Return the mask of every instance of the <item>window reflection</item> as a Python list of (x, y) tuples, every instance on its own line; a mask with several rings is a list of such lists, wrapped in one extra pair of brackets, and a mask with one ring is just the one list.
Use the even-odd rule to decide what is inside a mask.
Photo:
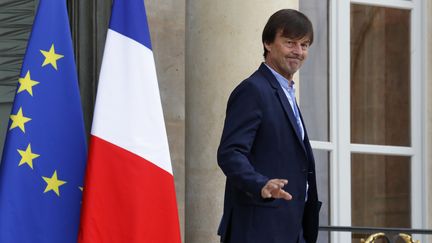
[(410, 10), (404, 10), (352, 4), (351, 9), (351, 135), (352, 143), (407, 146), (411, 145), (410, 134), (410, 25)]
[(309, 50), (308, 58), (300, 70), (300, 80), (299, 85), (301, 110), (308, 130), (310, 140), (329, 141), (329, 119), (330, 115), (329, 106), (329, 77), (328, 20), (328, 1), (303, 0), (299, 1), (300, 7), (300, 11), (306, 14), (313, 24), (314, 32), (314, 41)]
[[(411, 157), (361, 154), (352, 154), (351, 169), (351, 186), (352, 194), (351, 198), (352, 214), (352, 226), (411, 228), (411, 161)], [(358, 238), (365, 236), (360, 234), (353, 234), (353, 242), (360, 242)]]

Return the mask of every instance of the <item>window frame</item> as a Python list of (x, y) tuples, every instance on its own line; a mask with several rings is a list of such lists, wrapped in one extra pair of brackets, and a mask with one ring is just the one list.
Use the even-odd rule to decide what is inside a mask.
[[(351, 153), (360, 153), (411, 156), (411, 228), (427, 228), (427, 209), (428, 189), (427, 178), (428, 174), (426, 161), (427, 149), (426, 145), (427, 139), (421, 135), (426, 133), (426, 66), (426, 59), (425, 50), (427, 50), (426, 35), (426, 10), (425, 1), (419, 0), (329, 0), (330, 7), (329, 12), (329, 65), (330, 71), (329, 84), (330, 136), (329, 141), (311, 141), (313, 149), (323, 150), (330, 152), (330, 222), (332, 226), (351, 226)], [(411, 58), (410, 68), (411, 130), (411, 146), (394, 146), (361, 144), (351, 143), (350, 118), (350, 62), (345, 61), (350, 59), (350, 40), (351, 4), (358, 4), (411, 10), (410, 36), (411, 44), (410, 48)], [(331, 241), (336, 243), (351, 242), (351, 232), (330, 232)], [(418, 239), (422, 242), (427, 240), (424, 235), (414, 235), (413, 238)]]

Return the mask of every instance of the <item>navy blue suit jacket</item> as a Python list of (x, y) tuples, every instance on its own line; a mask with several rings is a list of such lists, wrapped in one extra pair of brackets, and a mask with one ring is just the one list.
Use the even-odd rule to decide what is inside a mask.
[[(227, 177), (224, 204), (224, 211), (218, 232), (222, 242), (241, 243), (296, 243), (302, 227), (305, 240), (309, 243), (316, 242), (318, 230), (318, 215), (321, 204), (318, 200), (317, 193), (314, 159), (306, 130), (304, 140), (296, 128), (296, 120), (288, 100), (279, 83), (269, 69), (262, 63), (259, 69), (235, 88), (228, 101), (224, 128), (217, 156), (219, 165)], [(288, 179), (288, 184), (283, 188), (294, 197), (291, 201), (280, 199), (262, 199), (261, 190), (268, 180), (273, 178)], [(309, 185), (307, 202), (305, 202), (306, 186), (307, 181)]]

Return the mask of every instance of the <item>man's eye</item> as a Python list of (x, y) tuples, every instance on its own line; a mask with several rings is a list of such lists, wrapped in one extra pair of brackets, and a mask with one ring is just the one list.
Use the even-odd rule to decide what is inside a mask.
[(295, 42), (291, 41), (286, 41), (286, 44), (289, 46), (294, 46), (295, 44)]

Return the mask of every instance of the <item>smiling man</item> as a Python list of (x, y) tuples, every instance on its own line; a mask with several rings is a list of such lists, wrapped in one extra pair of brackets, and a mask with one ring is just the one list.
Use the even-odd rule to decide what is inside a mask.
[(263, 31), (262, 38), (265, 62), (254, 73), (235, 88), (228, 101), (224, 128), (218, 152), (218, 163), (227, 177), (225, 193), (224, 210), (218, 233), (221, 237), (221, 242), (230, 243), (312, 243), (316, 242), (318, 231), (318, 215), (321, 204), (318, 200), (316, 182), (314, 157), (300, 111), (295, 99), (294, 73), (298, 71), (307, 57), (309, 47), (313, 41), (313, 30), (311, 22), (305, 15), (295, 10), (284, 9), (272, 14)]

